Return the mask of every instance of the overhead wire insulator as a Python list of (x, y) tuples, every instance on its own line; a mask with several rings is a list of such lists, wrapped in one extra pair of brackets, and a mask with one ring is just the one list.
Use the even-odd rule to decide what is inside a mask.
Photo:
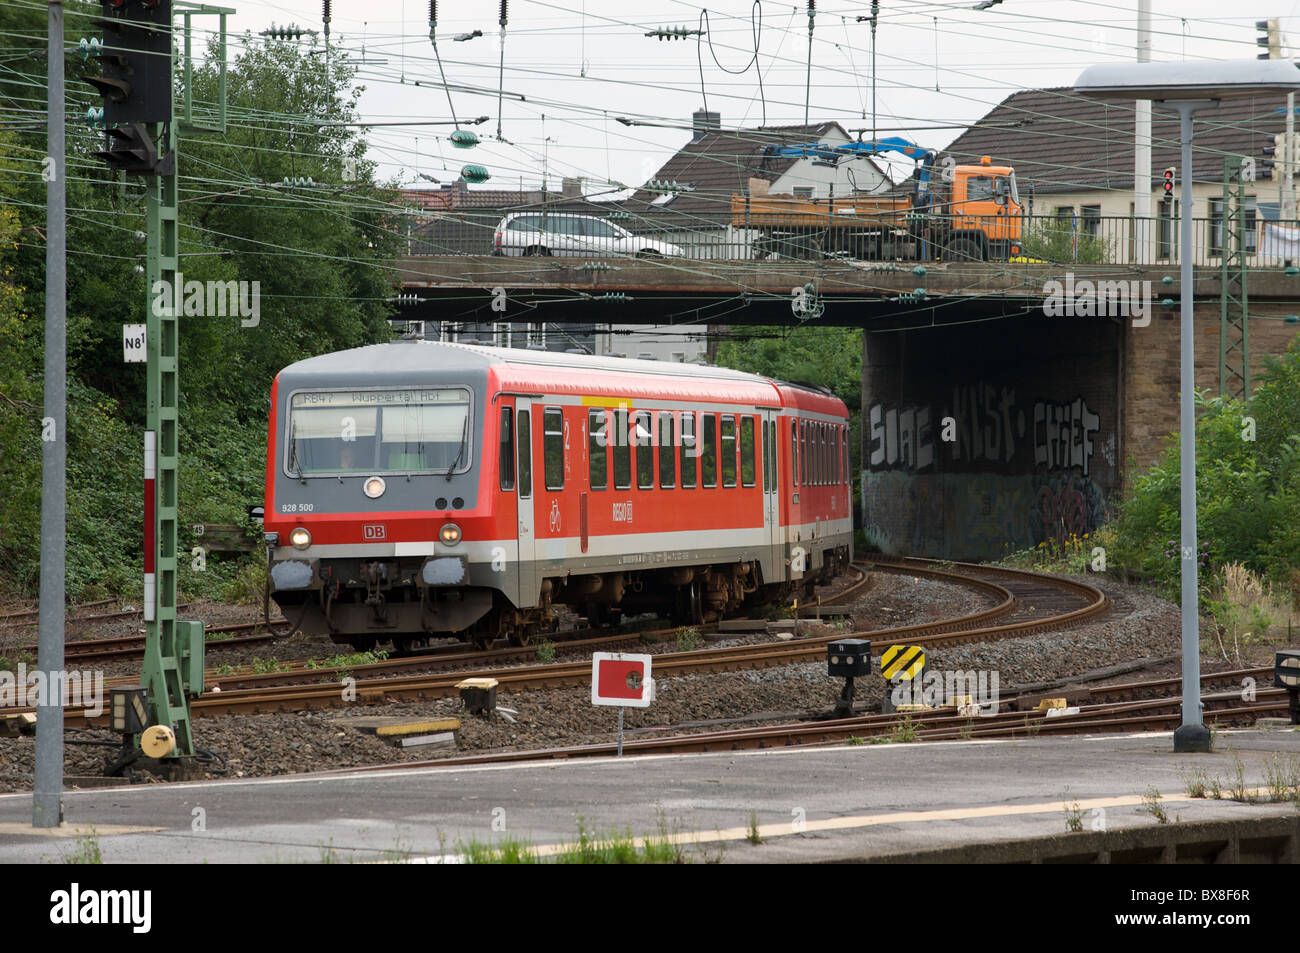
[(472, 148), (481, 141), (475, 132), (457, 129), (449, 135), (449, 139), (452, 145), (457, 148), (465, 149)]
[(91, 107), (86, 110), (85, 121), (91, 129), (104, 127), (104, 109), (96, 107)]
[(479, 165), (465, 165), (461, 171), (461, 176), (469, 183), (481, 183), (490, 179), (490, 172), (486, 167)]
[(78, 50), (83, 59), (87, 59), (91, 56), (98, 56), (102, 55), (103, 49), (103, 44), (101, 38), (88, 38), (82, 37), (78, 44)]

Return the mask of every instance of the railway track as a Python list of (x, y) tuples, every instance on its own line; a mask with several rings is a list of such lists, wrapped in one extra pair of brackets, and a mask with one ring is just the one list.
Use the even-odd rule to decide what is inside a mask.
[[(503, 691), (523, 691), (588, 683), (591, 663), (587, 660), (521, 667), (487, 667), (440, 675), (393, 675), (393, 665), (412, 665), (406, 659), (342, 669), (317, 669), (309, 673), (268, 673), (264, 676), (237, 675), (215, 680), (214, 689), (192, 703), (195, 714), (284, 711), (343, 705), (355, 700), (364, 703), (446, 697), (457, 693), (456, 684), (466, 677), (496, 677)], [(1107, 612), (1110, 602), (1100, 590), (1086, 584), (1021, 571), (965, 564), (938, 569), (925, 560), (890, 560), (869, 564), (874, 570), (944, 580), (984, 593), (994, 605), (958, 618), (854, 633), (872, 639), (876, 655), (888, 644), (900, 641), (932, 647), (1015, 637), (1054, 630)], [(838, 634), (789, 641), (661, 654), (656, 657), (656, 674), (668, 676), (772, 666), (823, 660), (828, 642), (847, 636)], [(865, 574), (857, 584), (825, 602), (841, 601), (857, 592), (870, 578)], [(348, 686), (353, 695), (345, 699), (338, 680), (345, 676), (356, 680)], [(69, 708), (68, 717), (86, 716), (84, 710)]]
[[(1138, 702), (1101, 704), (1081, 709), (1078, 715), (1050, 716), (1043, 712), (1001, 712), (996, 715), (973, 718), (956, 714), (952, 709), (827, 720), (643, 738), (632, 737), (623, 742), (623, 755), (668, 754), (729, 751), (795, 746), (940, 741), (1001, 738), (1024, 739), (1045, 735), (1172, 730), (1181, 723), (1181, 697), (1163, 697)], [(421, 761), (319, 772), (326, 775), (469, 764), (503, 763), (616, 755), (618, 745), (612, 743), (463, 755)], [(1289, 703), (1284, 689), (1263, 689), (1252, 704), (1242, 701), (1239, 692), (1203, 695), (1206, 720), (1214, 725), (1286, 714)]]

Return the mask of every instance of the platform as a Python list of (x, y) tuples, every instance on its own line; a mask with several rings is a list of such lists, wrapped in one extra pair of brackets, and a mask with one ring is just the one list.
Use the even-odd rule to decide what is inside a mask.
[[(1214, 755), (1174, 755), (1168, 734), (775, 749), (762, 751), (358, 772), (70, 791), (65, 796), (67, 827), (55, 834), (30, 828), (31, 794), (0, 795), (0, 863), (58, 860), (91, 825), (105, 862), (441, 861), (458, 861), (457, 843), (515, 837), (551, 853), (576, 837), (579, 816), (589, 831), (630, 830), (635, 836), (676, 829), (698, 855), (728, 863), (882, 860), (1035, 860), (1024, 844), (1053, 841), (1094, 859), (1100, 835), (1138, 851), (1115, 860), (1179, 859), (1168, 851), (1169, 832), (1217, 824), (1199, 843), (1216, 843), (1244, 822), (1283, 831), (1300, 823), (1295, 805), (1188, 798), (1188, 780), (1197, 770), (1219, 779), (1227, 799), (1239, 758), (1247, 787), (1263, 786), (1273, 758), (1300, 765), (1300, 731), (1248, 731), (1220, 733)], [(1296, 838), (1278, 848), (1275, 830), (1269, 845), (1249, 835), (1245, 846), (1202, 847), (1211, 860), (1292, 860)], [(1168, 823), (1162, 824), (1142, 800), (1157, 788)], [(1072, 813), (1083, 832), (1066, 834)], [(749, 843), (754, 821), (762, 844)]]

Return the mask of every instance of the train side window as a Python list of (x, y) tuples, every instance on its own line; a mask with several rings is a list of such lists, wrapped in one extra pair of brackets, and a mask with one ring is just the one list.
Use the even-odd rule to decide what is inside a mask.
[(703, 451), (701, 461), (701, 484), (707, 488), (713, 488), (717, 486), (717, 433), (714, 414), (702, 414), (702, 441)]
[(750, 415), (743, 416), (740, 423), (741, 481), (742, 487), (754, 487), (756, 474), (754, 421)]
[(614, 415), (613, 454), (614, 488), (618, 490), (631, 489), (631, 450), (628, 429), (628, 414), (626, 410), (615, 410)]
[(526, 410), (519, 410), (517, 415), (518, 453), (519, 493), (520, 497), (526, 499), (531, 497), (531, 445), (530, 412)]
[(561, 408), (545, 408), (544, 413), (544, 474), (546, 489), (551, 490), (561, 490), (564, 484), (564, 454), (563, 417)]
[(722, 486), (727, 487), (736, 487), (736, 422), (733, 415), (722, 415), (720, 420), (721, 440), (721, 455), (720, 460), (721, 466)]
[(698, 455), (696, 440), (696, 418), (694, 412), (689, 412), (681, 414), (681, 439), (680, 443), (681, 471), (681, 488), (696, 488), (697, 459)]
[(769, 423), (766, 419), (761, 422), (761, 446), (763, 481), (763, 490), (765, 493), (771, 490), (771, 485), (769, 465), (769, 452), (770, 444)]
[(636, 450), (637, 487), (642, 490), (649, 490), (654, 488), (654, 452), (651, 414), (647, 411), (638, 411), (633, 414), (633, 440)]
[(792, 486), (798, 487), (799, 445), (797, 426), (797, 421), (791, 418), (791, 451), (790, 464), (792, 479)]
[(605, 490), (607, 486), (608, 463), (606, 410), (589, 410), (588, 438), (589, 448), (589, 472), (590, 486), (592, 490)]
[(510, 491), (514, 489), (515, 477), (513, 425), (513, 410), (509, 407), (502, 407), (500, 417), (499, 448), (499, 464), (500, 488), (504, 491)]
[(659, 473), (659, 484), (661, 488), (668, 489), (675, 487), (675, 454), (673, 449), (676, 444), (674, 437), (674, 422), (672, 413), (661, 412), (658, 419)]
[(800, 483), (805, 486), (809, 485), (810, 476), (809, 467), (809, 435), (808, 420), (799, 420), (801, 449), (800, 460)]
[(843, 461), (843, 482), (846, 486), (851, 484), (849, 442), (849, 427), (843, 427), (843, 448), (844, 452)]

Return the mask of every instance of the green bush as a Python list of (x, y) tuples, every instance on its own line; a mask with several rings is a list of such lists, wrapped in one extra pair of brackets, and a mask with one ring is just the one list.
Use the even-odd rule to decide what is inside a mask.
[[(1254, 394), (1245, 401), (1197, 395), (1197, 453), (1198, 559), (1204, 570), (1237, 562), (1276, 584), (1293, 589), (1300, 571), (1300, 342), (1291, 344), (1283, 358), (1270, 361)], [(1132, 489), (1119, 508), (1113, 550), (1108, 551), (1109, 563), (1152, 579), (1172, 594), (1177, 592), (1180, 568), (1180, 506), (1179, 439), (1175, 433), (1157, 463), (1130, 482)]]

